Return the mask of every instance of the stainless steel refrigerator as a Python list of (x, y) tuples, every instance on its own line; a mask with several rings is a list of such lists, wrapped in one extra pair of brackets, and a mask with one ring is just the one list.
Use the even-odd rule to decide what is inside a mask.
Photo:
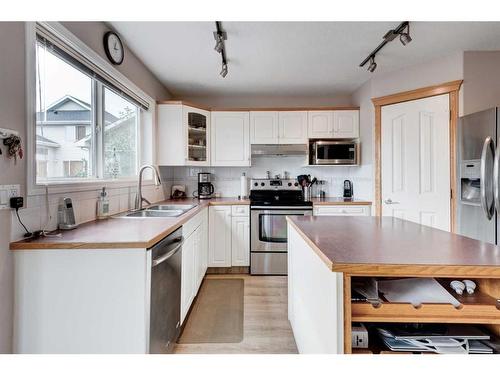
[(499, 191), (500, 145), (499, 108), (493, 108), (487, 110), (468, 115), (460, 118), (457, 131), (457, 191), (458, 195), (457, 204), (457, 232), (462, 235), (494, 244), (498, 243), (499, 229), (499, 220), (500, 202)]

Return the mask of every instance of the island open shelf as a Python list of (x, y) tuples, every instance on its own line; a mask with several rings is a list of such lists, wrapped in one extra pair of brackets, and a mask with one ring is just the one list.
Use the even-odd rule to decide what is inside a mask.
[[(409, 303), (398, 303), (382, 300), (381, 304), (375, 306), (368, 302), (351, 301), (350, 294), (345, 292), (344, 300), (345, 312), (350, 315), (344, 317), (345, 321), (344, 332), (344, 353), (363, 353), (374, 352), (387, 353), (387, 350), (353, 350), (350, 339), (351, 333), (350, 327), (353, 322), (368, 323), (439, 323), (483, 325), (494, 335), (500, 335), (500, 300), (496, 297), (500, 287), (500, 279), (490, 278), (488, 279), (476, 279), (477, 289), (474, 294), (453, 295), (461, 304), (456, 307), (450, 304), (440, 303), (423, 303), (417, 307)], [(443, 278), (437, 280), (449, 291), (451, 289), (447, 286), (452, 279)], [(351, 281), (356, 277), (345, 277), (344, 290), (350, 289)], [(349, 301), (345, 298), (349, 294)]]

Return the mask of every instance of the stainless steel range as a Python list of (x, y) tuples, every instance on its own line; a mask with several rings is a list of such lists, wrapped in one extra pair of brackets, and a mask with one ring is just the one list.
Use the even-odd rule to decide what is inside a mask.
[(250, 222), (251, 230), (250, 243), (251, 255), (250, 270), (252, 275), (287, 275), (287, 228), (286, 215), (312, 215), (312, 202), (304, 202), (302, 189), (295, 179), (275, 179), (251, 179), (250, 204), (251, 213)]

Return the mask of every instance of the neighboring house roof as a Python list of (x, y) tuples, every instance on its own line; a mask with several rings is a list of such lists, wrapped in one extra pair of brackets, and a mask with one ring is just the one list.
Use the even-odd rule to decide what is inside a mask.
[(46, 112), (53, 111), (59, 109), (63, 105), (70, 101), (73, 102), (81, 107), (86, 109), (90, 111), (92, 106), (88, 103), (73, 96), (69, 95), (66, 95), (54, 102), (46, 108)]
[(37, 134), (36, 137), (36, 144), (41, 146), (52, 147), (60, 147), (60, 144), (51, 140), (47, 138)]
[[(39, 123), (54, 125), (79, 124), (91, 124), (91, 105), (81, 100), (70, 95), (66, 95), (48, 106), (44, 112), (37, 112), (36, 117)], [(105, 112), (105, 123), (111, 123), (119, 119), (109, 112)]]

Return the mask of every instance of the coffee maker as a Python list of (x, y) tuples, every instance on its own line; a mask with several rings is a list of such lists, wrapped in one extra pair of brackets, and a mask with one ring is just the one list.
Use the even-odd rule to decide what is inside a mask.
[(352, 199), (353, 197), (353, 186), (352, 181), (348, 180), (345, 180), (344, 183), (344, 190), (343, 197)]
[(215, 190), (213, 185), (211, 182), (211, 173), (203, 172), (202, 173), (198, 173), (198, 184), (197, 197), (200, 199), (207, 199), (212, 198), (213, 195)]

